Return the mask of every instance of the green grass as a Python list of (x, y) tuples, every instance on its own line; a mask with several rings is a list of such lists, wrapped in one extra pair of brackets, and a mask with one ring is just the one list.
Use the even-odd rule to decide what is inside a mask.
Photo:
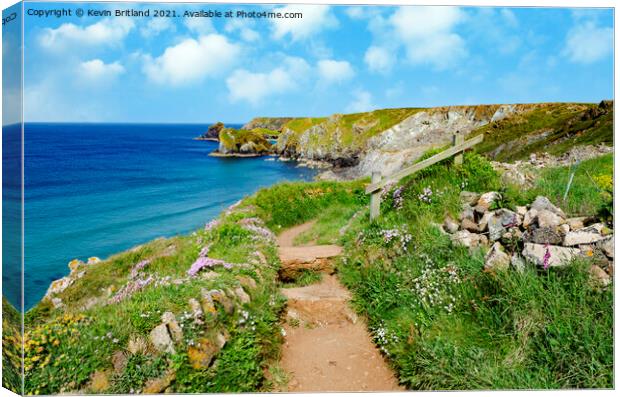
[[(516, 204), (526, 204), (531, 202), (539, 195), (546, 196), (557, 205), (564, 209), (568, 216), (586, 216), (599, 214), (613, 208), (612, 195), (608, 195), (608, 189), (612, 191), (612, 186), (605, 186), (602, 180), (609, 179), (613, 174), (613, 154), (608, 154), (579, 163), (576, 167), (543, 168), (538, 173), (534, 187), (525, 191), (517, 186), (511, 186), (508, 190), (508, 197)], [(576, 171), (565, 202), (563, 199), (572, 171)]]
[(341, 205), (358, 206), (368, 202), (368, 198), (364, 191), (364, 184), (360, 181), (343, 183), (331, 182), (318, 182), (304, 183), (300, 182), (279, 184), (269, 188), (262, 189), (253, 196), (248, 199), (248, 204), (255, 206), (257, 215), (265, 221), (268, 227), (277, 233), (283, 229), (296, 225), (315, 218), (326, 208), (336, 204)]
[(272, 147), (271, 143), (267, 140), (266, 135), (273, 135), (273, 131), (263, 129), (243, 130), (237, 130), (226, 128), (221, 131), (219, 136), (220, 144), (223, 147), (229, 152), (237, 153), (241, 152), (241, 147), (244, 145), (249, 144), (254, 147), (253, 152), (258, 153), (266, 153), (270, 151)]
[[(402, 181), (402, 204), (393, 197), (395, 188), (387, 193), (382, 208), (382, 217), (371, 225), (366, 218), (354, 223), (345, 236), (345, 253), (338, 268), (343, 282), (353, 292), (355, 308), (368, 318), (368, 324), (375, 341), (391, 363), (402, 383), (410, 389), (445, 390), (587, 388), (613, 388), (613, 288), (602, 291), (591, 288), (587, 281), (589, 262), (577, 262), (564, 269), (541, 270), (530, 267), (522, 274), (515, 271), (492, 274), (483, 272), (484, 253), (453, 245), (433, 224), (441, 222), (446, 214), (459, 215), (458, 193), (462, 189), (481, 192), (502, 188), (497, 175), (480, 156), (468, 153), (462, 168), (452, 167), (448, 162), (440, 163)], [(506, 191), (504, 203), (510, 206), (545, 192), (555, 203), (561, 182), (554, 186), (548, 183), (566, 170), (549, 169), (544, 171), (538, 186), (529, 192), (518, 192), (513, 186)], [(571, 200), (573, 208), (585, 211), (597, 208), (592, 202), (596, 183), (588, 179), (579, 179), (583, 193), (577, 190)], [(611, 173), (609, 156), (584, 163), (584, 169), (598, 169), (598, 173)], [(419, 198), (425, 186), (433, 191), (430, 203)], [(382, 232), (389, 228), (397, 237), (388, 241)]]
[[(235, 209), (223, 214), (213, 228), (170, 239), (159, 239), (96, 264), (86, 266), (86, 274), (59, 295), (65, 307), (56, 310), (47, 302), (40, 303), (26, 314), (26, 394), (50, 394), (87, 389), (94, 371), (110, 372), (108, 392), (123, 393), (140, 390), (151, 379), (171, 370), (176, 371), (176, 378), (170, 387), (175, 392), (255, 391), (267, 384), (262, 371), (278, 353), (281, 336), (277, 324), (284, 304), (276, 280), (278, 265), (275, 242), (242, 227), (244, 220), (257, 217), (251, 207), (244, 203)], [(176, 354), (159, 353), (151, 347), (149, 353), (139, 353), (131, 356), (126, 367), (119, 373), (113, 373), (112, 358), (114, 353), (126, 350), (130, 339), (148, 340), (150, 331), (161, 322), (161, 314), (166, 311), (173, 312), (184, 327), (183, 340), (175, 345)], [(238, 276), (252, 277), (257, 283), (257, 288), (248, 291), (252, 299), (248, 304), (235, 303), (236, 309), (231, 315), (218, 305), (218, 316), (206, 318), (204, 326), (196, 325), (191, 318), (183, 319), (182, 314), (190, 311), (189, 298), (200, 299), (201, 291), (215, 289), (225, 290), (239, 286)], [(213, 365), (206, 369), (195, 369), (188, 361), (188, 347), (201, 338), (212, 339), (219, 330), (231, 336), (228, 343), (216, 357)], [(130, 282), (131, 268), (144, 259), (151, 260), (142, 272), (159, 280), (178, 279), (178, 283), (154, 282), (117, 303), (108, 303), (109, 299)], [(211, 246), (208, 256), (234, 264), (232, 268), (217, 267), (213, 269), (220, 276), (212, 280), (200, 277), (187, 278), (187, 271), (207, 243)], [(246, 265), (258, 261), (255, 251), (261, 251), (268, 261), (266, 265)], [(92, 307), (85, 309), (84, 305), (92, 299), (98, 299)]]
[(326, 244), (337, 244), (341, 238), (341, 230), (346, 227), (359, 210), (364, 212), (365, 208), (361, 206), (341, 204), (335, 204), (327, 208), (319, 214), (313, 227), (297, 236), (294, 242), (297, 245), (312, 243), (321, 245)]
[(533, 109), (481, 127), (474, 131), (472, 135), (485, 134), (485, 140), (477, 146), (477, 151), (487, 154), (494, 159), (500, 161), (510, 161), (527, 158), (530, 153), (544, 151), (555, 155), (562, 154), (572, 147), (582, 145), (613, 144), (613, 108), (608, 113), (592, 118), (587, 116), (587, 112), (595, 109), (599, 106), (595, 104), (573, 104), (551, 103), (537, 106)]
[(21, 317), (20, 312), (3, 296), (2, 301), (2, 386), (18, 394), (21, 394), (22, 388), (21, 372), (22, 368), (21, 351)]
[(368, 139), (384, 131), (423, 109), (415, 108), (396, 108), (394, 109), (382, 109), (369, 112), (342, 115), (337, 114), (327, 118), (305, 118), (293, 119), (284, 125), (283, 132), (290, 132), (286, 136), (286, 146), (290, 148), (299, 149), (301, 137), (307, 130), (319, 126), (322, 132), (308, 135), (308, 142), (304, 144), (304, 149), (336, 146), (347, 152), (354, 152), (364, 148)]
[[(502, 190), (506, 207), (528, 203), (538, 195), (545, 195), (572, 215), (610, 214), (612, 205), (613, 156), (609, 155), (580, 163), (566, 204), (562, 200), (569, 169), (542, 169), (532, 190), (502, 185), (499, 177), (484, 157), (468, 151), (460, 168), (447, 160), (404, 179), (384, 192), (380, 220), (370, 223), (368, 219), (368, 197), (363, 190), (367, 181), (286, 183), (263, 189), (223, 215), (211, 230), (199, 230), (190, 235), (154, 241), (87, 267), (85, 275), (59, 295), (66, 307), (57, 310), (48, 302), (41, 302), (26, 314), (26, 393), (54, 393), (85, 390), (94, 371), (112, 371), (112, 354), (126, 349), (129, 339), (146, 338), (165, 310), (180, 314), (190, 310), (188, 300), (199, 296), (202, 289), (225, 289), (239, 286), (238, 276), (252, 277), (259, 284), (251, 293), (252, 301), (229, 315), (220, 307), (217, 318), (211, 318), (203, 329), (185, 321), (184, 339), (173, 354), (150, 352), (131, 355), (126, 368), (110, 377), (110, 391), (126, 393), (143, 388), (147, 381), (173, 369), (177, 377), (170, 387), (172, 392), (236, 392), (267, 391), (276, 385), (264, 375), (278, 357), (282, 337), (278, 328), (285, 301), (279, 292), (277, 251), (274, 239), (262, 239), (242, 226), (251, 218), (259, 218), (274, 232), (314, 219), (318, 222), (298, 242), (338, 243), (346, 247), (338, 271), (343, 282), (353, 291), (355, 308), (366, 317), (375, 342), (386, 355), (402, 383), (411, 389), (599, 388), (613, 386), (612, 287), (600, 292), (587, 286), (587, 263), (576, 262), (567, 268), (545, 271), (529, 268), (522, 274), (510, 272), (493, 275), (482, 272), (484, 253), (455, 246), (432, 224), (441, 223), (447, 214), (458, 217), (460, 191)], [(177, 284), (147, 286), (121, 302), (108, 304), (108, 299), (126, 286), (133, 267), (145, 258), (151, 261), (144, 271), (158, 278), (182, 279), (206, 244), (212, 244), (208, 256), (236, 264), (253, 264), (258, 250), (267, 258), (267, 266), (235, 266), (231, 269), (215, 268), (217, 279), (196, 277)], [(189, 342), (222, 330), (231, 337), (210, 368), (196, 369), (189, 364), (188, 352)], [(292, 283), (297, 286), (318, 282), (320, 275), (308, 271)], [(16, 380), (5, 374), (3, 384), (11, 386)], [(342, 117), (340, 123), (358, 123), (359, 119)], [(390, 121), (394, 114), (376, 115)], [(419, 198), (430, 190), (430, 201)], [(96, 298), (94, 307), (84, 308)], [(394, 238), (386, 238), (386, 229)]]
[(322, 273), (306, 269), (302, 269), (296, 277), (295, 279), (289, 282), (285, 282), (281, 285), (285, 288), (289, 288), (304, 287), (312, 284), (319, 283), (322, 279)]

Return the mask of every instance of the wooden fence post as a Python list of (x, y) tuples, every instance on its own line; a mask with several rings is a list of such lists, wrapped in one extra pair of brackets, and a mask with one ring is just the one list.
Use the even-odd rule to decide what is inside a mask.
[[(464, 136), (457, 131), (453, 134), (453, 146), (456, 146), (464, 142)], [(454, 165), (457, 166), (462, 165), (463, 161), (463, 152), (459, 152), (461, 153), (456, 154), (454, 160)]]
[[(382, 190), (380, 189), (371, 194), (370, 201), (370, 221), (374, 220), (379, 217), (380, 213), (381, 195)], [(371, 183), (377, 183), (381, 181), (381, 173), (377, 171), (373, 171), (371, 178)]]

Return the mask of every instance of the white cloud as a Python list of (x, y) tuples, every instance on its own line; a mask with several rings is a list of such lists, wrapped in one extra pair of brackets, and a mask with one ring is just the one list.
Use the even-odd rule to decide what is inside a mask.
[(184, 24), (190, 31), (201, 35), (205, 35), (210, 33), (215, 32), (211, 19), (207, 18), (185, 18)]
[(78, 65), (78, 72), (83, 80), (101, 83), (109, 83), (111, 79), (112, 79), (125, 72), (125, 68), (117, 61), (109, 64), (104, 63), (101, 59), (94, 59), (92, 60), (83, 62)]
[(299, 87), (299, 77), (307, 74), (310, 68), (306, 61), (300, 58), (288, 57), (284, 61), (281, 66), (267, 72), (254, 73), (244, 69), (235, 70), (233, 74), (226, 80), (230, 99), (233, 102), (245, 101), (254, 106), (258, 105), (264, 99), (271, 96), (288, 92), (294, 90)]
[(39, 42), (45, 49), (54, 50), (73, 49), (76, 45), (89, 46), (107, 45), (112, 46), (119, 44), (129, 33), (136, 26), (132, 19), (120, 17), (114, 18), (104, 19), (94, 24), (84, 27), (78, 26), (72, 23), (65, 23), (55, 29), (47, 28), (43, 30), (39, 37)]
[(362, 90), (358, 90), (353, 93), (353, 99), (346, 108), (346, 111), (354, 113), (365, 112), (375, 109), (376, 107), (372, 102), (372, 95), (368, 91)]
[(346, 61), (338, 61), (329, 59), (319, 61), (317, 65), (320, 78), (323, 82), (328, 83), (340, 83), (352, 79), (355, 73), (350, 63)]
[(345, 13), (348, 17), (352, 19), (357, 20), (369, 19), (381, 14), (382, 11), (381, 8), (370, 5), (362, 5), (358, 6), (350, 6), (345, 9)]
[(510, 27), (517, 27), (519, 23), (517, 18), (512, 10), (504, 8), (500, 11), (500, 15), (502, 16), (504, 22)]
[(564, 48), (563, 53), (571, 62), (586, 64), (592, 63), (600, 60), (612, 53), (613, 45), (613, 28), (609, 27), (599, 27), (594, 21), (590, 20), (585, 22), (580, 22), (568, 32)]
[(465, 13), (456, 7), (450, 7), (428, 6), (426, 7), (400, 7), (390, 18), (390, 22), (395, 31), (397, 38), (401, 40), (406, 48), (408, 60), (414, 64), (430, 64), (440, 69), (445, 69), (466, 55), (465, 41), (459, 35), (453, 32), (454, 28), (465, 19)]
[(346, 8), (345, 13), (352, 19), (363, 19), (367, 17), (368, 15), (368, 7), (358, 6), (352, 6)]
[(224, 36), (217, 34), (210, 34), (205, 36), (201, 36), (197, 39), (187, 39), (174, 46), (167, 48), (161, 56), (154, 58), (148, 55), (144, 56), (143, 70), (150, 80), (161, 84), (182, 85), (201, 81), (205, 78), (217, 75), (232, 66), (236, 61), (241, 51), (241, 47), (237, 44), (231, 42)]
[(364, 58), (364, 60), (370, 70), (374, 72), (385, 73), (390, 71), (395, 61), (393, 52), (385, 47), (377, 46), (372, 46), (367, 49)]
[(271, 19), (272, 25), (272, 34), (274, 38), (281, 39), (288, 35), (295, 41), (306, 39), (326, 29), (337, 26), (338, 22), (331, 12), (329, 6), (321, 5), (288, 5), (284, 7), (274, 9), (273, 12), (288, 13), (295, 13), (299, 12), (303, 14), (303, 18), (287, 18)]
[(250, 28), (249, 23), (242, 19), (231, 19), (225, 26), (225, 31), (229, 33), (233, 32), (238, 31), (241, 39), (247, 42), (252, 42), (257, 41), (260, 37), (259, 33), (254, 30)]
[(141, 35), (146, 38), (154, 37), (165, 31), (170, 30), (176, 30), (176, 26), (173, 24), (169, 18), (151, 18), (140, 30)]

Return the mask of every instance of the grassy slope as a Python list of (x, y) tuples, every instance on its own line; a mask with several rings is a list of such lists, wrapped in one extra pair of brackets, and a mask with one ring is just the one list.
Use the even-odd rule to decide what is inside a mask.
[[(485, 140), (477, 150), (501, 161), (509, 161), (526, 158), (531, 152), (546, 151), (552, 154), (561, 154), (573, 146), (604, 143), (609, 145), (613, 143), (613, 108), (604, 114), (591, 117), (587, 113), (598, 108), (599, 104), (556, 103), (530, 105), (516, 105), (520, 112), (503, 120), (491, 123), (477, 129), (473, 134), (485, 133)], [(305, 148), (339, 148), (345, 153), (353, 153), (364, 148), (368, 139), (379, 134), (417, 112), (424, 110), (444, 110), (448, 108), (421, 109), (417, 108), (403, 108), (401, 109), (383, 109), (370, 112), (343, 115), (337, 114), (330, 117), (293, 119), (284, 124), (283, 131), (288, 132), (286, 144), (287, 149), (296, 153), (301, 151), (301, 138), (305, 131), (313, 127), (320, 127), (321, 133), (310, 136)], [(472, 106), (476, 118), (490, 118), (497, 109), (499, 105)]]
[[(275, 277), (278, 263), (273, 242), (260, 242), (239, 227), (238, 219), (257, 216), (275, 231), (318, 217), (317, 226), (300, 239), (343, 243), (347, 253), (341, 265), (342, 278), (354, 292), (358, 309), (367, 316), (376, 340), (390, 358), (403, 383), (413, 388), (505, 388), (598, 387), (611, 385), (611, 290), (597, 294), (582, 286), (585, 275), (580, 265), (539, 275), (531, 269), (523, 275), (510, 273), (492, 277), (481, 272), (483, 253), (473, 254), (452, 245), (429, 224), (443, 219), (445, 213), (457, 214), (459, 188), (481, 191), (500, 187), (498, 178), (482, 158), (469, 154), (460, 171), (441, 164), (402, 181), (404, 202), (402, 210), (393, 209), (393, 199), (385, 200), (380, 224), (367, 224), (367, 199), (361, 181), (344, 183), (324, 182), (282, 184), (262, 190), (231, 213), (222, 215), (220, 225), (210, 232), (200, 231), (193, 235), (155, 241), (90, 267), (85, 276), (60, 295), (68, 307), (60, 311), (43, 302), (28, 313), (26, 341), (37, 341), (27, 346), (28, 365), (26, 393), (54, 393), (85, 388), (94, 370), (112, 370), (111, 354), (124, 349), (129, 338), (146, 337), (166, 309), (178, 313), (188, 310), (187, 299), (197, 296), (201, 288), (222, 288), (238, 285), (235, 275), (258, 276), (250, 269), (217, 270), (222, 276), (216, 280), (193, 279), (180, 286), (150, 286), (117, 304), (85, 310), (79, 309), (92, 297), (102, 296), (109, 287), (114, 293), (125, 284), (131, 267), (145, 258), (155, 258), (146, 271), (159, 277), (182, 277), (206, 242), (213, 241), (211, 256), (237, 263), (250, 262), (254, 249), (265, 253), (270, 263), (258, 278), (260, 289), (252, 294), (253, 302), (243, 308), (255, 322), (255, 330), (239, 324), (240, 312), (229, 315), (222, 313), (212, 328), (227, 329), (232, 338), (219, 356), (218, 365), (206, 370), (191, 369), (183, 347), (177, 355), (147, 354), (131, 355), (125, 371), (110, 378), (112, 393), (141, 389), (149, 378), (162, 375), (167, 368), (174, 367), (178, 376), (171, 389), (178, 392), (207, 392), (267, 390), (271, 387), (262, 370), (276, 357), (280, 341), (277, 319), (283, 303), (277, 292)], [(582, 163), (565, 207), (572, 214), (590, 214), (601, 208), (609, 208), (610, 199), (604, 183), (612, 172), (612, 156)], [(540, 184), (526, 193), (510, 187), (506, 190), (507, 204), (524, 203), (538, 193), (557, 201), (563, 192), (567, 169), (544, 170)], [(416, 279), (427, 267), (426, 291), (438, 287), (436, 299), (457, 299), (450, 315), (438, 305), (429, 305), (414, 288)], [(395, 240), (387, 244), (381, 233), (386, 229), (398, 229), (397, 234), (412, 233), (412, 249), (404, 250)], [(445, 279), (446, 267), (457, 266), (460, 284)], [(434, 191), (431, 204), (422, 203), (417, 197), (426, 186)], [(292, 128), (300, 128), (326, 120), (300, 119), (290, 121)], [(338, 120), (339, 125), (354, 125), (364, 115), (352, 115)], [(501, 130), (513, 134), (517, 123)], [(349, 231), (341, 237), (340, 227), (350, 225)], [(388, 124), (394, 115), (388, 112), (384, 118)], [(606, 129), (593, 129), (606, 138)], [(160, 255), (173, 248), (171, 255)]]
[[(264, 214), (282, 214), (284, 227), (317, 217), (317, 224), (302, 240), (321, 238), (326, 242), (338, 242), (345, 246), (345, 254), (339, 266), (340, 277), (353, 292), (356, 309), (366, 316), (375, 341), (390, 361), (403, 384), (412, 389), (500, 389), (607, 388), (613, 386), (613, 289), (597, 290), (588, 285), (588, 262), (575, 262), (566, 268), (543, 271), (530, 266), (523, 274), (513, 271), (496, 274), (483, 273), (484, 251), (471, 252), (455, 245), (432, 224), (441, 222), (447, 213), (457, 217), (460, 207), (458, 196), (462, 189), (481, 192), (496, 189), (504, 192), (503, 206), (511, 207), (528, 202), (538, 194), (544, 194), (573, 215), (592, 215), (611, 205), (603, 183), (613, 172), (611, 155), (583, 162), (576, 173), (574, 186), (566, 203), (561, 202), (568, 168), (542, 169), (535, 187), (528, 191), (502, 185), (499, 177), (483, 157), (468, 152), (462, 168), (453, 168), (448, 161), (434, 166), (404, 180), (387, 193), (379, 223), (369, 224), (366, 198), (353, 192), (348, 197), (339, 194), (335, 200), (303, 202), (319, 184), (292, 184), (266, 190), (256, 198), (256, 204), (264, 208)], [(426, 187), (433, 191), (430, 203), (418, 198)], [(402, 205), (398, 208), (393, 194), (401, 186)], [(338, 183), (321, 183), (321, 189), (337, 189)], [(275, 229), (279, 224), (274, 216), (265, 218)], [(309, 274), (298, 284), (313, 280), (314, 275)], [(386, 240), (385, 230), (396, 236)], [(344, 235), (339, 232), (346, 225), (350, 225)]]
[(21, 378), (21, 317), (19, 311), (14, 307), (3, 296), (2, 305), (3, 316), (2, 333), (2, 386), (16, 393), (21, 394), (22, 385)]
[[(586, 287), (584, 264), (576, 263), (568, 269), (555, 269), (542, 273), (530, 268), (523, 276), (513, 272), (492, 276), (482, 272), (483, 252), (471, 255), (467, 250), (453, 245), (430, 224), (441, 221), (446, 213), (457, 214), (460, 188), (478, 191), (501, 188), (499, 179), (484, 159), (469, 153), (461, 170), (442, 163), (402, 181), (403, 208), (396, 210), (390, 193), (385, 202), (380, 223), (368, 224), (367, 200), (362, 181), (343, 183), (332, 182), (288, 183), (264, 189), (221, 218), (220, 224), (210, 232), (200, 231), (195, 235), (153, 241), (134, 251), (123, 253), (92, 267), (76, 284), (61, 295), (68, 308), (59, 312), (42, 303), (28, 313), (27, 320), (27, 392), (55, 393), (61, 390), (84, 388), (94, 370), (111, 370), (111, 355), (125, 346), (130, 337), (145, 336), (159, 321), (160, 312), (170, 310), (177, 313), (188, 310), (187, 299), (196, 296), (201, 288), (236, 286), (236, 274), (257, 275), (250, 269), (217, 270), (221, 275), (218, 280), (193, 279), (179, 286), (149, 287), (118, 304), (81, 311), (78, 307), (110, 286), (117, 289), (126, 282), (129, 269), (137, 262), (176, 247), (170, 256), (159, 256), (147, 269), (152, 275), (178, 277), (184, 274), (205, 242), (213, 241), (212, 256), (236, 263), (247, 262), (255, 249), (264, 251), (272, 265), (261, 269), (259, 292), (252, 293), (253, 303), (244, 307), (255, 324), (255, 329), (239, 324), (239, 312), (229, 316), (222, 313), (212, 328), (227, 328), (232, 338), (218, 357), (218, 364), (207, 370), (192, 369), (182, 348), (175, 356), (151, 353), (130, 355), (126, 370), (111, 377), (110, 392), (125, 392), (141, 388), (149, 378), (160, 376), (171, 366), (177, 369), (173, 392), (202, 392), (267, 390), (271, 387), (263, 371), (276, 358), (280, 340), (277, 321), (283, 302), (276, 291), (275, 272), (278, 266), (273, 243), (259, 243), (239, 227), (238, 220), (256, 215), (275, 231), (318, 217), (317, 225), (306, 238), (343, 243), (347, 249), (339, 268), (343, 280), (354, 293), (356, 308), (368, 317), (371, 331), (406, 386), (416, 389), (610, 387), (612, 376), (612, 291), (597, 292)], [(605, 202), (596, 180), (611, 172), (611, 155), (582, 164), (591, 177), (578, 174), (580, 190), (572, 190), (574, 213), (592, 213)], [(544, 170), (539, 185), (526, 194), (508, 188), (505, 203), (512, 206), (540, 192), (555, 200), (563, 191), (562, 183), (545, 183), (567, 173), (565, 169)], [(382, 230), (395, 229), (398, 236), (413, 235), (406, 248), (398, 238), (387, 243)], [(431, 203), (422, 202), (418, 196), (426, 186), (433, 190)], [(315, 280), (311, 274), (299, 284)], [(344, 225), (350, 225), (344, 236), (340, 232)], [(451, 278), (446, 270), (450, 269), (457, 275)], [(431, 291), (435, 302), (428, 302)]]
[[(258, 281), (258, 288), (251, 291), (252, 301), (229, 315), (220, 308), (217, 318), (210, 320), (204, 328), (193, 326), (191, 320), (178, 320), (185, 325), (185, 336), (175, 355), (154, 352), (130, 354), (124, 371), (109, 376), (110, 386), (105, 392), (124, 393), (143, 388), (147, 380), (163, 375), (170, 367), (176, 369), (176, 379), (171, 388), (176, 392), (205, 392), (254, 391), (269, 387), (262, 372), (267, 362), (276, 355), (280, 337), (277, 321), (283, 302), (277, 292), (275, 280), (278, 263), (274, 242), (260, 239), (240, 226), (238, 220), (254, 216), (246, 207), (221, 216), (219, 225), (210, 231), (201, 230), (189, 236), (156, 240), (137, 249), (120, 254), (98, 264), (89, 266), (85, 275), (60, 295), (67, 307), (61, 310), (53, 309), (45, 301), (27, 313), (26, 338), (26, 392), (53, 394), (62, 391), (87, 389), (88, 382), (95, 370), (112, 372), (112, 355), (118, 351), (125, 351), (130, 338), (146, 340), (151, 329), (160, 323), (160, 315), (167, 310), (178, 315), (189, 310), (188, 298), (200, 298), (201, 289), (223, 289), (238, 286), (237, 276), (250, 276)], [(179, 285), (150, 285), (119, 303), (99, 305), (87, 310), (80, 309), (90, 298), (102, 295), (109, 289), (116, 292), (127, 282), (130, 269), (141, 260), (153, 258), (144, 272), (160, 279), (166, 277), (183, 278), (203, 246), (210, 242), (212, 246), (209, 256), (233, 263), (248, 263), (256, 260), (255, 251), (260, 251), (268, 258), (267, 266), (234, 267), (230, 271), (220, 267), (213, 269), (221, 275), (212, 281), (201, 277), (190, 278)], [(209, 335), (218, 329), (227, 330), (231, 338), (210, 369), (195, 369), (189, 364), (187, 352), (192, 340)], [(243, 311), (247, 312), (248, 318), (243, 321)]]
[[(321, 209), (334, 205), (354, 204), (358, 200), (365, 200), (362, 184), (358, 182), (343, 184), (322, 182), (318, 183), (289, 183), (260, 191), (220, 217), (219, 224), (210, 231), (200, 230), (190, 235), (156, 240), (135, 249), (114, 256), (98, 264), (88, 266), (85, 275), (59, 295), (66, 307), (62, 309), (54, 309), (49, 302), (41, 302), (26, 314), (26, 392), (32, 394), (54, 394), (63, 391), (80, 390), (89, 391), (90, 379), (96, 371), (109, 373), (109, 387), (103, 391), (109, 393), (125, 393), (142, 389), (149, 379), (162, 376), (173, 367), (177, 376), (170, 389), (175, 392), (234, 392), (270, 390), (272, 385), (264, 373), (276, 361), (281, 341), (278, 319), (285, 300), (277, 290), (276, 273), (279, 265), (274, 241), (262, 239), (241, 227), (244, 218), (261, 217), (274, 228), (291, 226), (293, 219), (301, 221), (315, 217)], [(160, 354), (151, 349), (145, 353), (129, 354), (126, 350), (130, 339), (148, 339), (149, 332), (160, 323), (161, 314), (168, 310), (178, 315), (190, 311), (188, 299), (200, 297), (201, 289), (224, 289), (239, 286), (237, 276), (250, 276), (258, 282), (258, 288), (251, 291), (252, 303), (243, 305), (230, 316), (220, 308), (217, 319), (209, 322), (205, 328), (195, 327), (189, 319), (184, 323), (185, 337), (175, 354)], [(209, 256), (237, 264), (256, 262), (256, 251), (262, 252), (268, 259), (269, 265), (248, 267), (234, 266), (230, 271), (216, 266), (219, 277), (213, 281), (200, 277), (190, 278), (179, 285), (150, 285), (118, 303), (107, 304), (107, 290), (114, 295), (127, 283), (132, 267), (141, 260), (152, 259), (143, 272), (158, 278), (183, 278), (203, 246), (212, 243)], [(198, 370), (191, 367), (187, 354), (190, 342), (217, 330), (226, 330), (232, 337), (209, 369)], [(283, 192), (295, 192), (296, 197), (290, 199), (287, 211), (275, 209), (272, 200)], [(128, 353), (128, 364), (121, 373), (113, 373), (113, 355), (120, 351)], [(91, 299), (102, 297), (100, 304), (89, 309), (83, 308)], [(249, 319), (242, 319), (245, 310)]]
[(606, 113), (596, 117), (588, 117), (587, 112), (598, 109), (599, 104), (573, 104), (549, 103), (537, 108), (531, 111), (511, 116), (503, 120), (486, 125), (473, 132), (474, 136), (480, 133), (485, 134), (485, 141), (476, 147), (478, 151), (489, 154), (493, 158), (499, 161), (510, 161), (527, 158), (530, 153), (544, 151), (557, 155), (565, 152), (572, 147), (580, 145), (604, 144), (613, 145), (613, 109)]
[[(382, 208), (383, 216), (377, 224), (368, 224), (366, 212), (341, 240), (347, 250), (340, 266), (341, 278), (354, 293), (356, 308), (368, 317), (370, 330), (406, 386), (413, 389), (492, 389), (591, 388), (613, 387), (613, 289), (598, 291), (588, 287), (587, 263), (576, 262), (567, 268), (542, 271), (529, 266), (524, 274), (512, 271), (494, 275), (482, 272), (484, 253), (480, 251), (471, 255), (467, 249), (455, 246), (433, 226), (432, 222), (441, 222), (446, 213), (458, 214), (458, 193), (464, 185), (467, 190), (482, 191), (501, 188), (499, 180), (481, 158), (469, 154), (461, 170), (441, 164), (402, 181), (403, 208), (396, 209), (390, 192)], [(602, 175), (611, 173), (612, 156), (608, 155), (585, 163), (580, 178), (580, 191), (573, 190), (570, 196), (573, 214), (591, 214), (600, 209), (604, 200), (598, 183), (582, 177), (586, 170)], [(566, 175), (566, 168), (542, 171), (537, 187), (523, 195), (516, 189), (507, 189), (504, 204), (510, 207), (528, 200), (537, 194), (546, 194), (557, 203), (565, 185), (556, 181), (559, 175)], [(397, 236), (411, 235), (411, 242), (403, 244), (399, 236), (387, 242), (383, 230), (397, 230)], [(420, 200), (419, 195), (426, 186), (433, 190), (430, 204)]]
[(283, 128), (284, 133), (288, 130), (292, 134), (288, 137), (287, 146), (298, 151), (302, 134), (311, 127), (320, 125), (324, 132), (319, 136), (311, 136), (308, 144), (315, 147), (322, 146), (337, 146), (349, 150), (357, 150), (364, 147), (367, 140), (404, 120), (422, 109), (414, 108), (399, 108), (395, 109), (383, 109), (370, 112), (340, 115), (334, 115), (328, 118), (305, 118), (295, 119), (285, 124)]

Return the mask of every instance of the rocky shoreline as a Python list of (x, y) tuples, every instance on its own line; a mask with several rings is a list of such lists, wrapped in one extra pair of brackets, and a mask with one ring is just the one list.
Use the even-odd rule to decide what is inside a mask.
[(227, 158), (252, 158), (268, 156), (270, 154), (266, 153), (222, 153), (218, 151), (214, 151), (208, 154), (212, 157)]

